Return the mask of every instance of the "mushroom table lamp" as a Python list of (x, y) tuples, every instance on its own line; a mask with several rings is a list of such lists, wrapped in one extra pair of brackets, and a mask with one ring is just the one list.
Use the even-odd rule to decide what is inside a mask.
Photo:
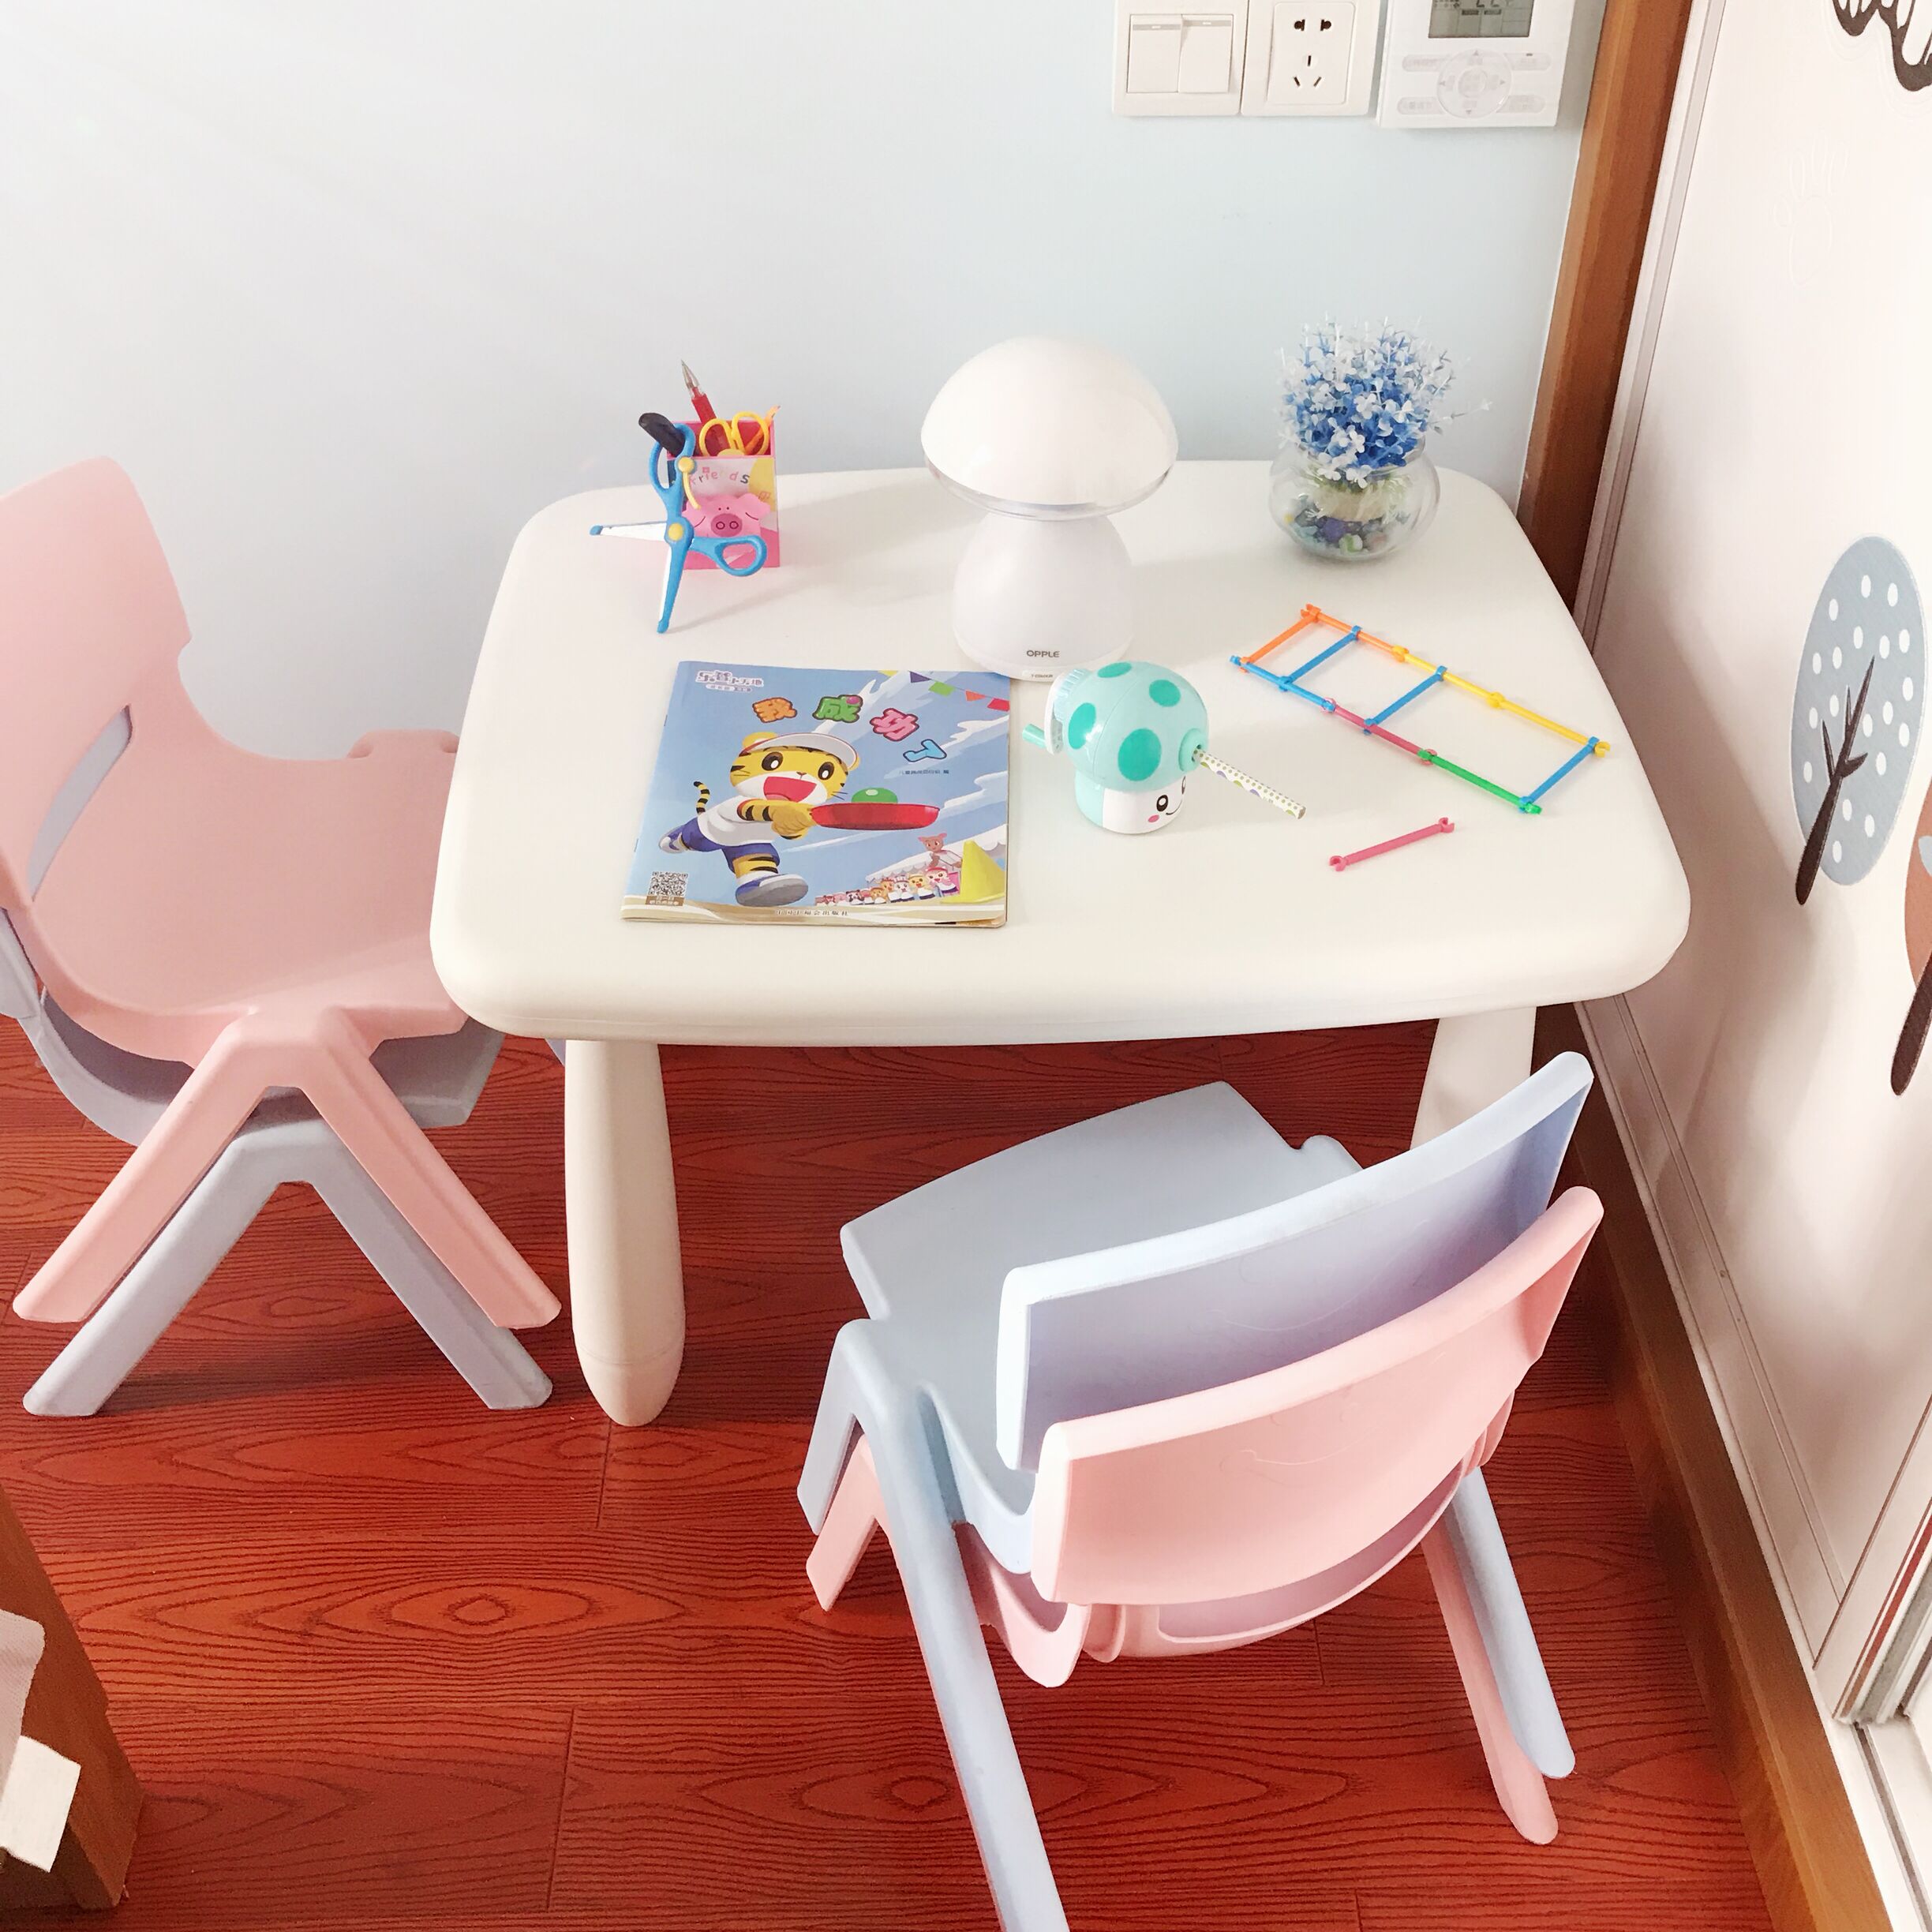
[(1127, 656), (1133, 626), (1128, 552), (1110, 517), (1151, 495), (1171, 470), (1178, 447), (1174, 423), (1158, 392), (1125, 359), (1095, 344), (1028, 336), (1002, 343), (970, 359), (944, 385), (926, 416), (921, 442), (928, 466), (949, 488), (988, 513), (970, 541), (954, 583), (954, 635), (966, 655), (983, 667), (1019, 677), (1049, 677), (1072, 667)]

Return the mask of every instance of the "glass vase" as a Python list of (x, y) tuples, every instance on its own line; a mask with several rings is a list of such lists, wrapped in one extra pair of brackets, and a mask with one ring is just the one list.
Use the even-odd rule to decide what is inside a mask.
[(1383, 556), (1412, 541), (1427, 528), (1438, 507), (1440, 490), (1438, 473), (1425, 451), (1418, 447), (1404, 464), (1376, 470), (1358, 485), (1319, 474), (1305, 450), (1292, 439), (1284, 444), (1270, 472), (1269, 507), (1274, 519), (1297, 542), (1312, 553), (1347, 561), (1363, 561)]

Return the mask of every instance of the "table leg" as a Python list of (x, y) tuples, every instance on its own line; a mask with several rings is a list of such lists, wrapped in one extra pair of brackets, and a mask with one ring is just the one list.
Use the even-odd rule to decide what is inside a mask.
[(644, 1425), (654, 1419), (668, 1398), (680, 1370), (684, 1339), (683, 1294), (671, 1151), (658, 1050), (652, 1043), (570, 1041), (565, 1057), (565, 1176), (571, 1319), (577, 1350), (590, 1389), (605, 1410), (620, 1425)]
[(1438, 1023), (1411, 1144), (1417, 1146), (1460, 1123), (1520, 1084), (1531, 1071), (1536, 1009), (1533, 1007), (1446, 1018)]

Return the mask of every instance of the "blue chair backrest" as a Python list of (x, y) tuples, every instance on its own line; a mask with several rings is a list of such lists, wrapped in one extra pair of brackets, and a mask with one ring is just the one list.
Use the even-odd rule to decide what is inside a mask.
[(1544, 1211), (1593, 1075), (1586, 1059), (1566, 1053), (1482, 1111), (1403, 1155), (1271, 1206), (1181, 1232), (1011, 1269), (1004, 1283), (998, 1337), (997, 1440), (1001, 1455), (1013, 1468), (1036, 1468), (1042, 1440), (1050, 1425), (1219, 1386), (1313, 1355), (1417, 1308), (1494, 1259)]

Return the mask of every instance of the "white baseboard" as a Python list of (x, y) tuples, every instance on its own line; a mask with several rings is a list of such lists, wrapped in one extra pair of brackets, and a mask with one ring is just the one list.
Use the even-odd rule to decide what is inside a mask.
[(1833, 1559), (1697, 1188), (1625, 1001), (1618, 998), (1578, 1009), (1604, 1080), (1605, 1091), (1731, 1458), (1788, 1612), (1808, 1661), (1814, 1662), (1844, 1594), (1846, 1579)]

